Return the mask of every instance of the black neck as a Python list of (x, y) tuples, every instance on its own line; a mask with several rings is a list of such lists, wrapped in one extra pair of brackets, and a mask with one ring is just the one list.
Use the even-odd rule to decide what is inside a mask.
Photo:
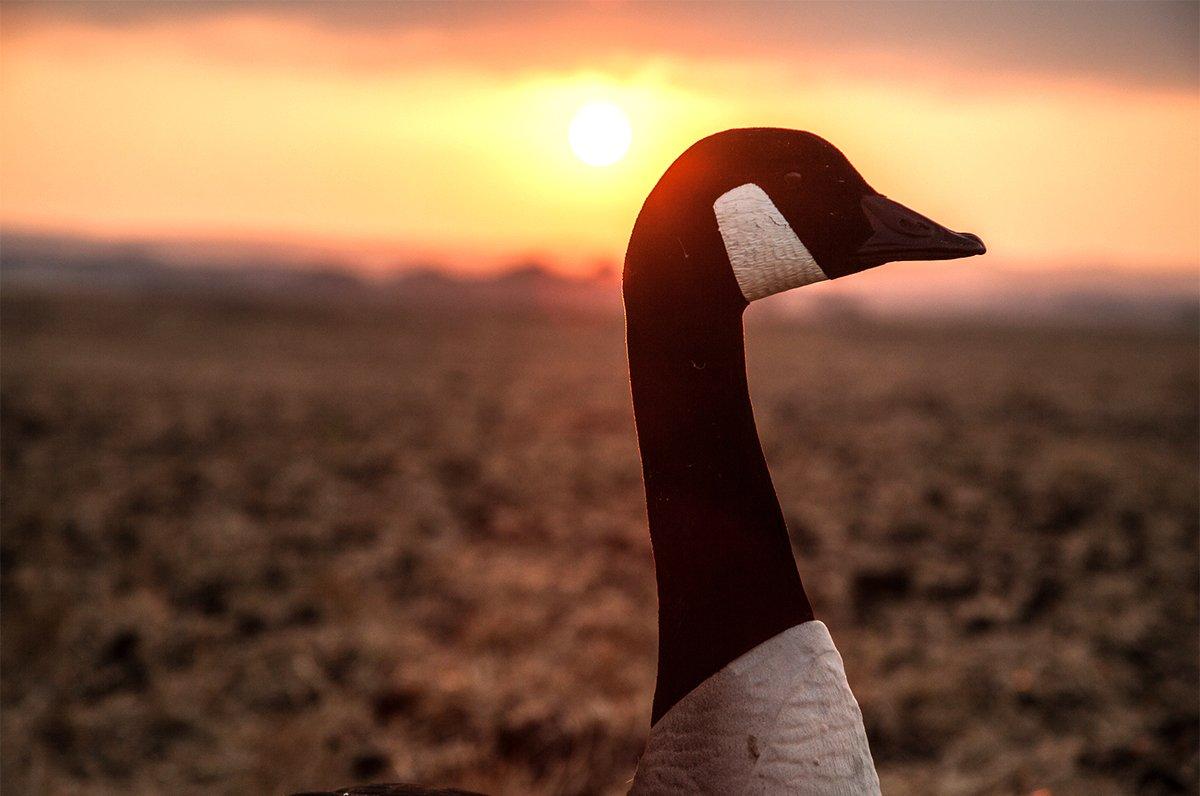
[[(651, 721), (656, 721), (687, 693), (737, 657), (788, 628), (813, 618), (795, 563), (786, 527), (760, 444), (748, 392), (741, 315), (746, 303), (741, 300), (671, 300), (661, 279), (648, 288), (638, 284), (639, 274), (679, 274), (675, 263), (656, 269), (645, 263), (626, 262), (627, 339), (634, 407), (643, 468), (659, 598), (659, 644), (658, 677)], [(696, 258), (697, 253), (675, 255), (670, 251), (677, 239), (646, 248), (660, 256)], [(692, 278), (704, 269), (693, 261), (688, 269)]]

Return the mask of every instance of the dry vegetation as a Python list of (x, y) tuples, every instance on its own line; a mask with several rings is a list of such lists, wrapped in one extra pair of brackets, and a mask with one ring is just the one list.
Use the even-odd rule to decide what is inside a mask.
[[(3, 301), (3, 783), (7, 793), (271, 792), (368, 780), (404, 779), (508, 793), (622, 792), (644, 741), (653, 679), (655, 602), (619, 320), (422, 314), (380, 307), (275, 307), (248, 303), (20, 296), (10, 291)], [(1189, 335), (859, 326), (831, 331), (760, 324), (750, 331), (752, 384), (765, 444), (815, 606), (840, 641), (887, 793), (1194, 792), (1197, 780), (1197, 339)]]

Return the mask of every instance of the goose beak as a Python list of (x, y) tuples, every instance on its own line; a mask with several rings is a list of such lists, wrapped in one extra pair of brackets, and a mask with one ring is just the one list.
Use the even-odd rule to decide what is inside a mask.
[(864, 196), (861, 201), (862, 208), (873, 229), (873, 234), (858, 250), (852, 258), (857, 266), (864, 269), (894, 261), (954, 259), (984, 254), (986, 249), (981, 239), (974, 234), (955, 232), (880, 194)]

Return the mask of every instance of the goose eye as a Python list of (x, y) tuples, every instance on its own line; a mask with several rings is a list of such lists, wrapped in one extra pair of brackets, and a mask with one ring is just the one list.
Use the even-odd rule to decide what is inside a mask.
[(800, 185), (803, 181), (803, 178), (801, 174), (797, 172), (790, 172), (784, 175), (785, 181), (791, 185), (796, 186)]

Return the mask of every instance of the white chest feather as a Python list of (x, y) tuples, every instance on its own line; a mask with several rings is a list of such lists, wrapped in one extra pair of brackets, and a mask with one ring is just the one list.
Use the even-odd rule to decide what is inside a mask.
[(841, 659), (823, 622), (811, 621), (792, 628), (754, 648), (705, 681), (674, 706), (654, 725), (632, 786), (632, 795), (691, 793), (768, 794), (793, 793), (854, 796), (881, 792), (866, 738), (861, 712), (848, 684)]
[(826, 279), (826, 275), (817, 264), (810, 253), (763, 189), (752, 183), (747, 183), (725, 193), (714, 202), (714, 211), (727, 254), (742, 294), (749, 301)]

